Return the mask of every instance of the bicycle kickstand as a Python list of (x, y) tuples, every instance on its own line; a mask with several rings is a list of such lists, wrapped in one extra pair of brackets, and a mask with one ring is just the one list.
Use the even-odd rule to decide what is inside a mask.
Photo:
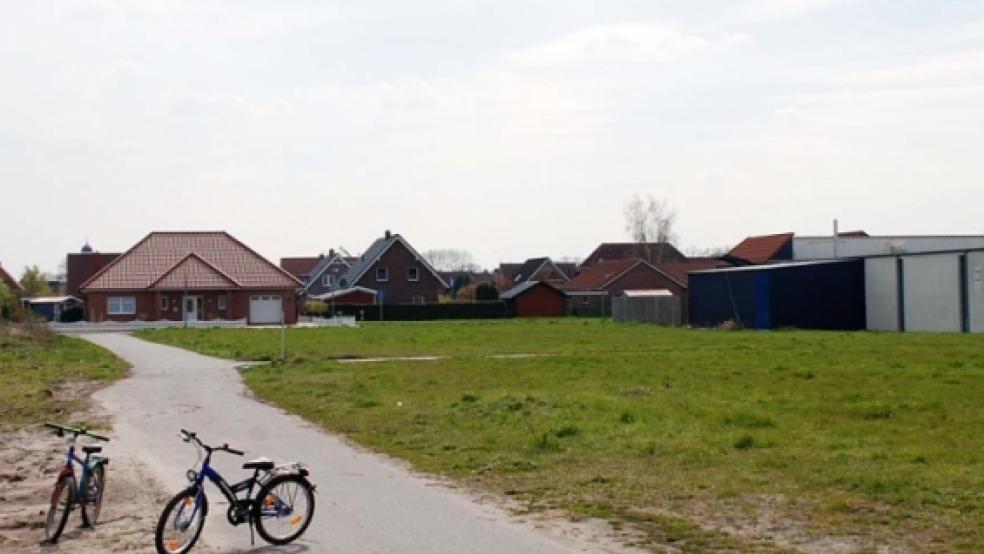
[(251, 547), (256, 545), (255, 544), (254, 529), (254, 524), (252, 520), (252, 518), (249, 522), (250, 535), (251, 541)]

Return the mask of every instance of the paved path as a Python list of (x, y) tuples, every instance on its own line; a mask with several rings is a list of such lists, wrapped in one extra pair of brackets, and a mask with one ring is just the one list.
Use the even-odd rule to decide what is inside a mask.
[[(178, 428), (194, 429), (207, 444), (228, 444), (247, 451), (246, 459), (265, 455), (276, 460), (302, 460), (312, 465), (312, 481), (318, 485), (316, 517), (305, 536), (294, 545), (267, 550), (259, 537), (255, 552), (366, 553), (556, 553), (582, 550), (513, 520), (496, 508), (477, 504), (464, 495), (413, 474), (388, 459), (356, 449), (296, 417), (249, 398), (233, 363), (192, 353), (185, 350), (146, 342), (124, 334), (97, 334), (83, 337), (112, 351), (132, 365), (134, 375), (98, 392), (96, 397), (114, 417), (114, 439), (111, 456), (137, 456), (168, 491), (176, 491), (185, 486), (184, 472), (195, 462), (194, 449), (177, 438)], [(248, 527), (230, 527), (225, 520), (227, 507), (218, 490), (210, 489), (211, 508), (203, 535), (208, 544), (228, 550), (250, 550)], [(245, 459), (217, 453), (213, 459), (218, 471), (231, 480), (247, 476), (239, 465)]]

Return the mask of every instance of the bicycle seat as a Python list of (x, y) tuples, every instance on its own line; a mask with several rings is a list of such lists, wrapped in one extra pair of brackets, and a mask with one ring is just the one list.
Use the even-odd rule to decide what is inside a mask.
[(273, 469), (275, 465), (273, 461), (265, 458), (261, 458), (249, 461), (243, 464), (243, 469), (249, 469), (268, 470)]
[(102, 447), (97, 445), (85, 445), (81, 447), (86, 454), (98, 453), (102, 451)]

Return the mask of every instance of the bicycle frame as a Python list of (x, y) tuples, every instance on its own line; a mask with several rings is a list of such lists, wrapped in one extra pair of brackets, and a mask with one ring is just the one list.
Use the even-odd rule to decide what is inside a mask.
[[(88, 452), (84, 459), (78, 457), (75, 453), (75, 448), (77, 439), (77, 435), (71, 434), (68, 447), (65, 464), (59, 474), (57, 480), (70, 475), (74, 481), (75, 475), (74, 464), (78, 464), (82, 468), (81, 479), (76, 481), (76, 488), (73, 495), (77, 502), (81, 501), (82, 495), (88, 485), (88, 481), (97, 465), (103, 463), (105, 459), (98, 456), (91, 456)], [(57, 501), (57, 488), (52, 494), (52, 502)]]

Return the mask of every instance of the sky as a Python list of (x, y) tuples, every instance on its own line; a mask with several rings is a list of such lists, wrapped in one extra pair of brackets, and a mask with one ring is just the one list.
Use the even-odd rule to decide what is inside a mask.
[(873, 234), (984, 234), (984, 1), (904, 0), (538, 1), (217, 1), (55, 0), (5, 3), (0, 36), (0, 263), (17, 275), (30, 263), (50, 271), (87, 240), (99, 251), (123, 251), (153, 230), (226, 230), (270, 259), (314, 254), (340, 246), (359, 253), (387, 229), (400, 233), (418, 249), (465, 248), (485, 267), (536, 256), (586, 257), (599, 242), (626, 240), (623, 206), (634, 193), (664, 199), (676, 209), (680, 249), (731, 246), (747, 235), (784, 232), (828, 234), (836, 217), (843, 229), (863, 229)]

